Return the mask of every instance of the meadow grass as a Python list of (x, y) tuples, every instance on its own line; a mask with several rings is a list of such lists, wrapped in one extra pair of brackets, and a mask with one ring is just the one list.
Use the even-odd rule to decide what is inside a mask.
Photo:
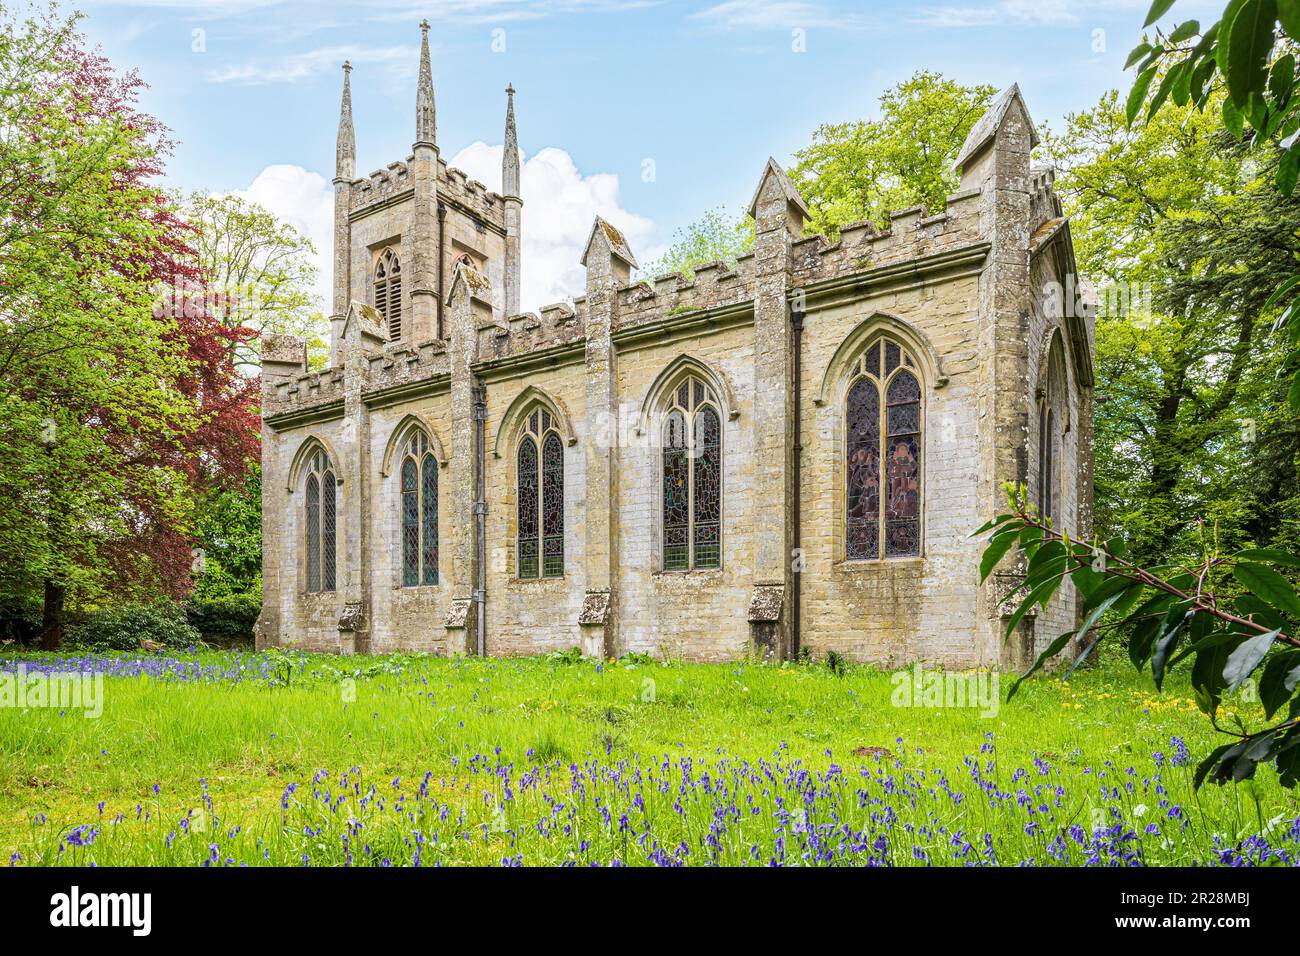
[[(892, 675), (873, 668), (761, 663), (591, 662), (568, 655), (522, 659), (361, 658), (204, 652), (190, 655), (76, 655), (23, 657), (24, 667), (105, 672), (103, 716), (93, 720), (70, 710), (0, 708), (0, 858), (18, 864), (564, 864), (568, 863), (1139, 864), (1293, 863), (1300, 855), (1300, 809), (1269, 767), (1243, 785), (1192, 789), (1194, 763), (1221, 741), (1177, 680), (1159, 696), (1147, 679), (1116, 667), (1033, 681), (990, 716), (977, 708), (896, 707)], [(1258, 704), (1235, 698), (1229, 707), (1256, 717)], [(0, 668), (14, 669), (20, 658), (6, 654)]]

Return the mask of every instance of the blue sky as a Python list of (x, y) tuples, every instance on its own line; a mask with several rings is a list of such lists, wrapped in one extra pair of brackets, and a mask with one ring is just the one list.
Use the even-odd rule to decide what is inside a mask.
[[(625, 220), (643, 261), (662, 249), (675, 230), (713, 206), (743, 210), (769, 153), (784, 164), (820, 123), (873, 116), (881, 91), (923, 67), (966, 83), (1020, 84), (1036, 122), (1059, 126), (1065, 113), (1090, 107), (1105, 89), (1126, 84), (1122, 61), (1138, 39), (1149, 0), (937, 0), (849, 3), (832, 0), (422, 0), (394, 0), (380, 4), (294, 0), (83, 0), (84, 31), (121, 68), (136, 67), (151, 87), (143, 105), (171, 127), (180, 143), (168, 169), (171, 184), (187, 190), (246, 191), (321, 238), (322, 183), (331, 178), (342, 60), (352, 60), (359, 175), (407, 156), (413, 132), (420, 19), (430, 19), (440, 147), (449, 161), (459, 154), (490, 187), (491, 146), (501, 145), (506, 82), (516, 86), (520, 144), (526, 156), (547, 155), (567, 168), (525, 184), (525, 226), (557, 234), (585, 215), (584, 204)], [(554, 216), (539, 192), (545, 182), (553, 192), (576, 188), (569, 207)], [(1206, 0), (1178, 0), (1173, 13), (1206, 18), (1216, 5)], [(534, 275), (535, 295), (567, 287)], [(556, 257), (582, 242), (586, 228), (574, 240), (553, 242)], [(654, 177), (642, 175), (652, 159)]]

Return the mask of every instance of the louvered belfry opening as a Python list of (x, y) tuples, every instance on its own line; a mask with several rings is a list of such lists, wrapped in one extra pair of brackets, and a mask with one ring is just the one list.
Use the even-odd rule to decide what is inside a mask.
[(403, 335), (402, 286), (401, 261), (393, 249), (388, 249), (381, 255), (376, 265), (374, 277), (375, 287), (374, 304), (384, 323), (391, 341), (398, 341)]

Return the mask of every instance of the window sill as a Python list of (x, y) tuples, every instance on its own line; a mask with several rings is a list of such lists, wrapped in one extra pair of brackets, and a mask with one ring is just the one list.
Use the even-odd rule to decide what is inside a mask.
[(722, 577), (724, 568), (698, 568), (694, 569), (671, 570), (665, 569), (656, 570), (653, 574), (653, 578), (657, 580), (682, 580), (694, 577)]
[(854, 573), (868, 573), (889, 568), (898, 568), (903, 569), (923, 566), (926, 561), (926, 556), (916, 556), (878, 559), (841, 559), (832, 564), (832, 569), (837, 572)]

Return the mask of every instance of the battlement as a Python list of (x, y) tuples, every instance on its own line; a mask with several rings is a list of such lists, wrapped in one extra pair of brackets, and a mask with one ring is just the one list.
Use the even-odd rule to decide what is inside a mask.
[(266, 390), (263, 399), (263, 416), (267, 418), (324, 407), (343, 401), (345, 376), (343, 368), (332, 368), (319, 372), (310, 372), (272, 382)]
[(404, 193), (413, 187), (407, 163), (396, 161), (384, 168), (373, 172), (366, 178), (353, 180), (352, 186), (351, 207), (354, 211), (388, 201)]
[(387, 349), (382, 353), (373, 353), (366, 356), (366, 378), (362, 389), (363, 395), (429, 379), (436, 376), (450, 374), (450, 363), (446, 341), (432, 340), (412, 346), (405, 346)]
[(838, 240), (829, 243), (823, 236), (807, 237), (795, 243), (792, 250), (795, 285), (802, 286), (867, 270), (897, 264), (980, 242), (980, 189), (969, 189), (947, 196), (944, 212), (926, 216), (923, 207), (916, 206), (890, 213), (888, 228), (882, 229), (873, 221), (860, 221), (841, 228)]
[(489, 189), (482, 183), (469, 177), (464, 171), (447, 165), (440, 160), (437, 185), (440, 198), (456, 203), (483, 219), (499, 227), (504, 229), (504, 199), (497, 193)]
[(478, 356), (480, 361), (496, 359), (525, 354), (581, 341), (585, 338), (585, 320), (580, 320), (577, 309), (563, 303), (545, 306), (539, 314), (530, 312), (508, 317), (504, 323), (488, 323), (478, 329)]
[(657, 277), (651, 282), (639, 281), (618, 290), (617, 328), (628, 329), (687, 313), (736, 305), (754, 298), (754, 274), (753, 255), (741, 256), (733, 269), (719, 260), (695, 268), (693, 279), (676, 272)]
[(1030, 192), (1031, 214), (1030, 220), (1031, 230), (1036, 229), (1047, 221), (1060, 218), (1064, 215), (1062, 204), (1054, 189), (1055, 171), (1052, 167), (1036, 167), (1031, 170), (1030, 183)]

